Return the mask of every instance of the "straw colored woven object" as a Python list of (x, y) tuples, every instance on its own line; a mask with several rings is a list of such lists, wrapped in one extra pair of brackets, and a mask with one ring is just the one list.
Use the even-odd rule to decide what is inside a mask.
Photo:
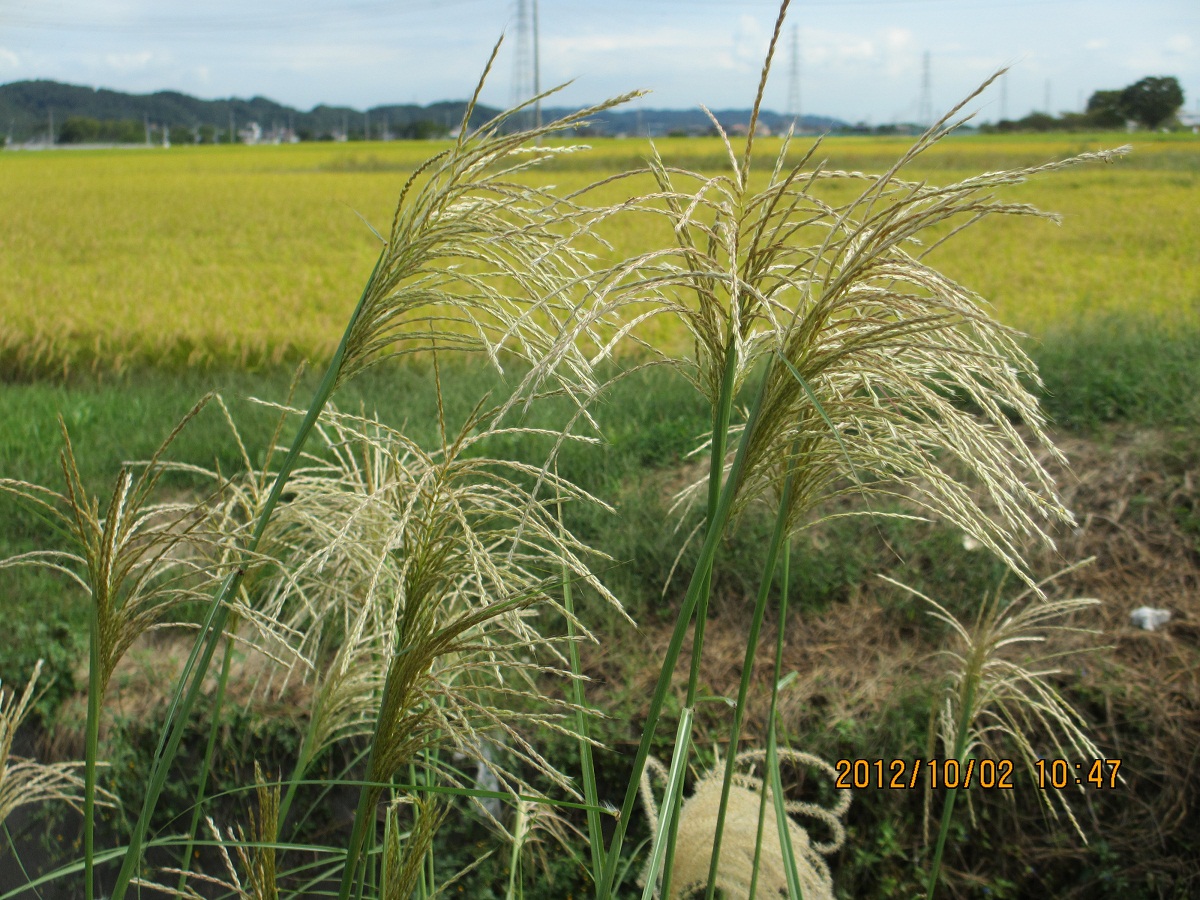
[[(751, 750), (738, 755), (726, 814), (716, 886), (728, 898), (748, 898), (753, 874), (757, 832), (764, 782), (754, 772), (765, 760), (765, 750)], [(787, 800), (788, 828), (796, 860), (797, 872), (805, 900), (834, 900), (831, 874), (823, 857), (841, 848), (845, 835), (841, 820), (850, 804), (850, 792), (842, 789), (832, 809), (809, 803)], [(687, 898), (705, 889), (720, 802), (724, 766), (718, 763), (696, 783), (694, 791), (682, 806), (672, 875), (670, 898)], [(768, 788), (755, 896), (763, 900), (787, 895), (787, 882), (778, 828), (771, 795)], [(658, 760), (650, 759), (642, 779), (641, 794), (653, 834), (657, 829), (659, 808), (652, 793), (651, 772), (657, 781), (666, 782), (666, 769)], [(779, 750), (779, 761), (815, 767), (836, 779), (836, 771), (822, 759), (799, 751)], [(832, 835), (828, 843), (814, 843), (805, 829), (791, 817), (795, 813), (822, 821)], [(661, 895), (661, 877), (656, 884), (656, 897)], [(645, 885), (645, 871), (639, 882)]]

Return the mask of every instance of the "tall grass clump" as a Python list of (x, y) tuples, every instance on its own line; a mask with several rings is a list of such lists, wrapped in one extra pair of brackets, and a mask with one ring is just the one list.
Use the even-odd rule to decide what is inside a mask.
[[(353, 653), (364, 629), (379, 640), (371, 649), (380, 665), (379, 705), (370, 714), (345, 699), (348, 665), (331, 674), (343, 689), (340, 722), (328, 725), (334, 702), (319, 710), (306, 755), (355, 723), (345, 710), (358, 708), (374, 735), (368, 773), (380, 779), (365, 788), (341, 893), (351, 890), (361, 838), (381, 788), (424, 745), (424, 732), (441, 730), (457, 712), (443, 703), (419, 704), (434, 658), (458, 658), (460, 686), (483, 670), (504, 671), (478, 643), (477, 629), (494, 618), (519, 623), (522, 610), (543, 597), (524, 548), (545, 537), (548, 549), (563, 551), (538, 579), (578, 570), (558, 532), (537, 516), (537, 492), (576, 493), (548, 475), (548, 464), (493, 482), (492, 493), (470, 486), (489, 461), (462, 459), (472, 427), (495, 430), (502, 419), (550, 390), (574, 398), (581, 410), (596, 387), (579, 341), (564, 338), (562, 323), (573, 314), (572, 294), (588, 277), (587, 212), (520, 181), (518, 176), (553, 151), (526, 152), (540, 138), (572, 127), (594, 112), (625, 97), (528, 131), (512, 131), (510, 110), (473, 132), (466, 127), (475, 105), (471, 100), (458, 141), (422, 165), (405, 183), (379, 257), (332, 360), (268, 481), (250, 479), (257, 490), (240, 498), (244, 516), (227, 515), (218, 575), (191, 653), (173, 691), (152, 768), (112, 895), (121, 898), (140, 866), (150, 821), (214, 655), (232, 619), (267, 624), (272, 641), (290, 624), (245, 602), (261, 568), (277, 564), (270, 550), (297, 549), (270, 529), (277, 509), (334, 392), (356, 374), (383, 359), (426, 350), (484, 352), (497, 366), (522, 362), (526, 377), (485, 424), (473, 420), (460, 438), (442, 448), (448, 459), (413, 477), (411, 497), (398, 499), (398, 462), (382, 471), (403, 528), (388, 533), (388, 555), (404, 558), (403, 573), (392, 583), (382, 576), (374, 587), (407, 592), (379, 617), (394, 616), (385, 629), (379, 622), (350, 622), (342, 652)], [(149, 553), (142, 535), (152, 511), (143, 508), (159, 470), (153, 463), (136, 484), (123, 473), (106, 510), (83, 494), (68, 443), (64, 465), (69, 490), (63, 496), (35, 486), (4, 483), (63, 520), (84, 551), (65, 560), (87, 570), (77, 578), (94, 598), (87, 771), (95, 771), (99, 712), (114, 663), (139, 630), (160, 623), (177, 596), (162, 589), (164, 553)], [(515, 530), (507, 546), (499, 533), (474, 531), (469, 517), (485, 513), (493, 522), (503, 518)], [(86, 894), (93, 896), (90, 804), (86, 817)], [(490, 713), (481, 700), (468, 701), (469, 691), (446, 689), (441, 697), (462, 701), (475, 713)], [(444, 600), (471, 589), (483, 606), (464, 609)], [(22, 559), (68, 569), (58, 554)], [(530, 642), (531, 631), (514, 627), (513, 647)], [(421, 549), (420, 559), (402, 555), (413, 546)], [(299, 641), (320, 643), (317, 630)]]
[[(775, 725), (788, 597), (790, 541), (837, 498), (861, 495), (871, 516), (879, 504), (949, 521), (996, 556), (1029, 586), (1029, 616), (1013, 625), (992, 607), (961, 659), (1017, 639), (1007, 629), (1042, 624), (1051, 612), (1023, 558), (1027, 544), (1048, 541), (1051, 526), (1071, 520), (1043, 460), (1059, 460), (1033, 392), (1038, 376), (1013, 331), (993, 319), (983, 298), (929, 266), (925, 254), (990, 215), (1046, 215), (998, 194), (1034, 175), (1112, 154), (1101, 153), (934, 186), (905, 176), (908, 166), (962, 123), (960, 103), (880, 175), (833, 170), (819, 162), (820, 142), (795, 155), (791, 135), (765, 167), (755, 158), (755, 127), (787, 3), (783, 2), (763, 67), (744, 148), (723, 135), (729, 171), (713, 176), (675, 166), (654, 152), (644, 170), (655, 189), (611, 205), (590, 205), (590, 189), (563, 196), (521, 180), (528, 169), (557, 152), (534, 145), (633, 94), (524, 132), (511, 130), (517, 108), (470, 132), (471, 100), (458, 139), (418, 168), (404, 185), (376, 263), (310, 404), (280, 407), (279, 448), (258, 468), (243, 447), (244, 474), (214, 474), (209, 498), (163, 531), (164, 551), (148, 555), (140, 534), (159, 461), (136, 484), (124, 473), (106, 509), (84, 495), (66, 450), (67, 493), (6, 483), (64, 519), (84, 552), (35, 560), (87, 570), (77, 577), (95, 599), (86, 794), (95, 794), (96, 730), (114, 652), (128, 647), (126, 629), (161, 624), (178, 597), (206, 596), (194, 644), (174, 691), (111, 897), (121, 899), (142, 871), (153, 816), (215, 654), (224, 642), (219, 702), (234, 641), (252, 644), (268, 658), (263, 691), (304, 680), (312, 688), (307, 723), (290, 778), (258, 786), (259, 807), (248, 842), (210, 825), (220, 844), (240, 844), (241, 872), (231, 862), (226, 887), (241, 896), (271, 896), (337, 882), (337, 896), (434, 896), (439, 889), (430, 847), (450, 795), (509, 801), (519, 812), (512, 832), (514, 873), (536, 819), (552, 820), (553, 807), (583, 807), (596, 897), (615, 897), (630, 866), (624, 841), (689, 631), (684, 696), (642, 896), (701, 888), (712, 898), (721, 881), (723, 843), (729, 819), (754, 814), (753, 843), (738, 830), (736, 852), (750, 855), (749, 883), (778, 887), (799, 898), (805, 882), (831, 887), (793, 818), (780, 770), (798, 751), (778, 746)], [(592, 404), (606, 386), (600, 365), (630, 344), (695, 387), (709, 410), (706, 475), (680, 493), (678, 509), (701, 508), (700, 547), (650, 701), (621, 808), (607, 830), (590, 753), (591, 720), (576, 643), (590, 635), (576, 613), (571, 589), (581, 584), (620, 607), (590, 570), (589, 550), (564, 527), (560, 504), (593, 500), (557, 472), (558, 453), (569, 441), (596, 441)], [(704, 783), (704, 827), (683, 831), (684, 800), (717, 549), (753, 505), (766, 507), (774, 521), (754, 602), (721, 770)], [(296, 804), (321, 753), (336, 744), (361, 746), (362, 777), (332, 779), (357, 791), (356, 811), (344, 845), (316, 850), (324, 868), (316, 879), (284, 865)], [(438, 435), (428, 446), (365, 413), (338, 412), (330, 400), (352, 377), (383, 360), (421, 352), (433, 359)], [(485, 399), (460, 423), (448, 423), (439, 394), (439, 356), (473, 351), (515, 374), (507, 395)], [(783, 584), (766, 750), (743, 753), (740, 745), (760, 633), (776, 576)], [(1013, 671), (997, 682), (981, 662), (973, 679), (998, 708), (1064, 723), (1070, 715)], [(603, 263), (607, 231), (642, 219), (666, 227), (672, 243)], [(538, 752), (529, 731), (563, 729), (579, 742), (582, 788)], [(950, 706), (950, 747), (959, 758), (989, 733), (973, 694)], [(690, 336), (690, 353), (657, 353), (644, 331), (670, 319)], [(565, 399), (566, 422), (542, 432), (521, 424), (530, 405)], [(453, 765), (454, 752), (490, 765), (497, 790), (475, 788)], [(515, 461), (502, 451), (520, 438), (544, 448), (537, 462)], [(200, 534), (194, 556), (165, 553), (182, 528)], [(551, 700), (542, 684), (556, 674), (574, 679), (569, 701)], [(201, 795), (187, 835), (153, 839), (191, 848), (199, 822)], [(752, 791), (738, 760), (764, 767)], [(166, 573), (181, 557), (190, 574), (176, 586)], [(554, 786), (555, 798), (536, 793), (530, 776)], [(199, 876), (177, 869), (181, 896)], [(671, 884), (685, 850), (687, 884)], [(88, 893), (96, 855), (88, 838)], [(610, 191), (622, 175), (593, 185)]]
[(45, 567), (63, 574), (80, 587), (89, 599), (88, 703), (85, 730), (86, 759), (83, 797), (85, 874), (88, 897), (93, 889), (93, 848), (100, 721), (105, 693), (116, 666), (137, 639), (153, 627), (169, 623), (180, 606), (188, 601), (207, 598), (213, 582), (212, 572), (188, 554), (176, 552), (182, 542), (190, 539), (201, 514), (196, 502), (150, 502), (166, 469), (162, 458), (174, 438), (208, 401), (207, 396), (188, 413), (135, 478), (131, 467), (123, 467), (106, 505), (89, 493), (81, 477), (69, 434), (60, 420), (65, 445), (60, 457), (65, 489), (60, 491), (7, 479), (0, 480), (0, 489), (20, 497), (67, 535), (73, 549), (32, 551), (7, 560), (2, 565), (29, 565)]
[[(944, 187), (904, 179), (904, 168), (961, 124), (958, 113), (979, 91), (945, 115), (882, 175), (835, 171), (814, 163), (819, 143), (790, 162), (790, 136), (768, 168), (765, 187), (752, 183), (755, 122), (787, 3), (782, 4), (743, 149), (726, 140), (730, 172), (716, 177), (678, 168), (655, 156), (649, 164), (660, 190), (633, 203), (635, 214), (666, 219), (677, 245), (647, 252), (612, 270), (596, 294), (611, 309), (629, 309), (631, 328), (659, 316), (674, 317), (693, 339), (694, 354), (660, 359), (694, 384), (711, 408), (708, 476), (682, 496), (704, 500), (703, 543), (663, 664), (600, 885), (602, 896), (610, 887), (640, 779), (687, 632), (693, 630), (685, 706), (695, 702), (715, 550), (741, 511), (765, 501), (777, 519), (753, 614), (731, 726), (726, 769), (707, 892), (712, 897), (737, 746), (769, 587), (789, 536), (813, 523), (813, 510), (835, 497), (899, 498), (921, 512), (949, 521), (988, 549), (1033, 586), (1021, 558), (1027, 540), (1049, 542), (1049, 525), (1071, 520), (1039, 455), (1059, 460), (1031, 387), (1040, 382), (1014, 331), (995, 321), (981, 297), (926, 264), (924, 255), (962, 229), (993, 215), (1053, 216), (998, 198), (997, 191), (1042, 173), (1089, 160), (1110, 160), (1112, 153), (1095, 153), (1034, 167), (979, 175)], [(855, 198), (836, 205), (825, 200), (824, 186), (834, 181), (862, 186)]]

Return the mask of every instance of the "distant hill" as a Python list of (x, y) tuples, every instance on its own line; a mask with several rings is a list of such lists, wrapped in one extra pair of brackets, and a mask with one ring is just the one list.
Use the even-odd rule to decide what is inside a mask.
[[(595, 132), (606, 134), (617, 134), (661, 136), (673, 133), (706, 134), (713, 130), (712, 121), (702, 109), (641, 109), (626, 107), (603, 112), (593, 118)], [(727, 132), (737, 131), (740, 126), (743, 135), (748, 126), (752, 110), (746, 109), (711, 110), (713, 115)], [(831, 117), (803, 115), (799, 121), (803, 130), (810, 133), (842, 130), (848, 127), (846, 123)], [(791, 117), (769, 110), (762, 110), (758, 122), (774, 133), (786, 130), (791, 124)], [(543, 118), (567, 114), (572, 110), (565, 108), (543, 110)]]
[[(172, 141), (200, 139), (227, 141), (230, 122), (240, 132), (255, 122), (265, 135), (291, 134), (301, 139), (362, 138), (369, 127), (372, 138), (381, 137), (385, 128), (393, 137), (422, 137), (448, 132), (461, 122), (466, 101), (445, 101), (423, 106), (413, 104), (381, 105), (367, 110), (321, 105), (305, 112), (263, 97), (204, 100), (171, 90), (141, 95), (40, 80), (0, 84), (0, 133), (16, 142), (45, 141), (53, 120), (56, 141), (89, 139), (89, 135), (109, 140), (145, 140), (145, 125), (149, 125), (156, 142), (163, 126), (170, 127)], [(590, 133), (665, 135), (671, 133), (701, 134), (711, 130), (711, 122), (701, 109), (677, 110), (627, 108), (605, 112), (593, 117)], [(847, 127), (842, 121), (827, 117), (803, 116), (803, 129), (812, 132), (836, 131)], [(728, 131), (747, 126), (750, 110), (718, 110), (713, 113)], [(775, 132), (788, 126), (789, 118), (766, 110), (759, 117), (763, 125)], [(498, 111), (481, 105), (472, 116), (471, 127), (477, 127)], [(543, 118), (548, 119), (573, 111), (567, 108), (544, 109)], [(64, 132), (63, 127), (71, 119), (77, 120)]]

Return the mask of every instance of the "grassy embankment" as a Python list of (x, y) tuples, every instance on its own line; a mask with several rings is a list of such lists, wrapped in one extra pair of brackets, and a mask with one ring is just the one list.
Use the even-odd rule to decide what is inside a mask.
[[(385, 224), (400, 180), (429, 148), (395, 144), (12, 156), (0, 157), (0, 183), (11, 202), (0, 232), (0, 365), (11, 380), (0, 390), (0, 473), (54, 484), (60, 411), (93, 485), (109, 484), (121, 460), (144, 458), (202, 391), (216, 386), (232, 397), (283, 396), (287, 363), (327, 354), (374, 253), (373, 237), (354, 215)], [(1079, 582), (1109, 604), (1099, 623), (1118, 647), (1065, 687), (1097, 727), (1105, 753), (1125, 755), (1141, 778), (1131, 789), (1160, 819), (1171, 792), (1189, 797), (1182, 747), (1195, 728), (1177, 715), (1195, 700), (1195, 641), (1182, 632), (1173, 652), (1121, 629), (1130, 596), (1156, 597), (1151, 570), (1185, 584), (1200, 520), (1191, 479), (1198, 465), (1193, 436), (1200, 406), (1200, 272), (1191, 261), (1200, 238), (1200, 210), (1189, 200), (1200, 179), (1200, 149), (1192, 142), (1158, 138), (1136, 142), (1134, 155), (1111, 168), (1070, 171), (1012, 192), (1014, 198), (1064, 213), (1066, 226), (1021, 222), (991, 224), (938, 252), (944, 269), (995, 302), (1001, 319), (1027, 331), (1048, 386), (1046, 405), (1084, 465), (1071, 489), (1084, 529), (1063, 539), (1060, 559), (1045, 558), (1042, 574), (1098, 549), (1111, 551), (1096, 577)], [(929, 694), (919, 659), (941, 636), (908, 602), (881, 589), (872, 576), (885, 570), (963, 610), (996, 585), (1000, 570), (936, 525), (875, 527), (842, 522), (797, 545), (798, 598), (809, 615), (791, 661), (800, 675), (786, 724), (796, 741), (829, 755), (922, 756)], [(649, 647), (657, 640), (661, 587), (678, 546), (663, 526), (666, 503), (686, 454), (708, 426), (689, 392), (649, 372), (619, 386), (602, 413), (611, 451), (569, 453), (563, 473), (618, 503), (618, 516), (579, 523), (587, 537), (618, 559), (607, 580), (640, 620)], [(982, 812), (1025, 858), (1019, 865), (1005, 863), (997, 848), (962, 846), (951, 865), (963, 872), (977, 865), (989, 886), (1044, 884), (1053, 876), (1026, 871), (1057, 859), (1078, 882), (1119, 893), (1137, 842), (1119, 829), (1139, 823), (1095, 817), (1102, 836), (1088, 849), (1042, 837), (1032, 799), (1019, 796), (1011, 821), (1003, 803), (986, 800)], [(66, 695), (87, 635), (78, 599), (46, 576), (4, 573), (12, 614), (0, 650), (0, 676), (15, 682), (44, 654), (59, 681), (46, 703)], [(909, 883), (905, 858), (919, 842), (920, 797), (862, 795), (837, 883), (862, 895)], [(1109, 140), (964, 138), (929, 153), (920, 176), (943, 180), (1109, 144)], [(433, 435), (431, 373), (420, 365), (370, 374), (340, 404), (363, 402), (419, 437)], [(590, 663), (617, 719), (636, 718), (644, 683), (635, 659), (595, 655)], [(749, 520), (728, 559), (740, 561), (718, 595), (717, 612), (737, 644), (740, 568), (755, 573), (764, 524)], [(235, 448), (215, 414), (184, 433), (174, 452), (181, 459), (233, 468)], [(560, 162), (546, 180), (573, 186), (637, 159), (638, 145), (603, 143), (593, 153)], [(873, 170), (889, 163), (902, 142), (830, 140), (824, 151), (837, 168)], [(37, 520), (4, 500), (0, 555), (46, 545), (53, 539)], [(492, 381), (489, 372), (452, 369), (447, 376), (447, 403), (464, 411)], [(1189, 874), (1172, 831), (1143, 869), (1161, 879)], [(236, 400), (233, 407), (251, 448), (260, 448), (269, 433), (267, 416)], [(668, 141), (661, 149), (722, 163), (715, 143)], [(1156, 700), (1150, 689), (1162, 677), (1185, 679), (1179, 694)], [(727, 696), (736, 674), (706, 671), (708, 690)], [(1195, 598), (1182, 589), (1163, 603), (1196, 616)], [(634, 249), (644, 235), (613, 235), (616, 252)], [(837, 658), (873, 641), (884, 649)], [(629, 737), (615, 724), (608, 737), (618, 744)], [(1196, 817), (1185, 808), (1175, 828)]]

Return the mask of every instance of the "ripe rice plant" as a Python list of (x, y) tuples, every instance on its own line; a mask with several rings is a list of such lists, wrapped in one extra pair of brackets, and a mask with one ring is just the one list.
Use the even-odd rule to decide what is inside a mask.
[[(1038, 378), (1015, 333), (992, 318), (982, 298), (932, 267), (925, 256), (982, 218), (1042, 214), (996, 194), (1035, 175), (1112, 153), (975, 176), (939, 188), (904, 175), (913, 162), (954, 130), (961, 103), (879, 176), (824, 169), (815, 146), (789, 163), (790, 136), (756, 184), (755, 123), (788, 3), (784, 0), (764, 64), (744, 149), (722, 136), (730, 173), (710, 177), (653, 155), (645, 170), (656, 189), (605, 204), (621, 176), (566, 195), (521, 180), (528, 169), (559, 152), (530, 146), (633, 94), (528, 131), (508, 131), (515, 109), (456, 141), (416, 169), (403, 188), (380, 255), (309, 407), (280, 410), (295, 432), (286, 450), (235, 478), (219, 477), (198, 516), (204, 563), (193, 567), (208, 595), (191, 654), (174, 688), (148, 780), (111, 895), (116, 900), (138, 885), (150, 841), (191, 849), (200, 815), (200, 799), (188, 835), (151, 838), (150, 823), (216, 651), (224, 643), (223, 686), (234, 640), (251, 642), (278, 663), (274, 683), (308, 677), (313, 686), (308, 725), (287, 785), (260, 783), (250, 842), (213, 826), (219, 844), (236, 848), (225, 885), (238, 896), (302, 895), (319, 884), (284, 866), (289, 811), (317, 756), (334, 742), (366, 740), (364, 776), (356, 782), (358, 807), (343, 846), (319, 848), (324, 877), (338, 882), (338, 896), (432, 896), (439, 888), (427, 861), (444, 794), (507, 798), (519, 808), (513, 863), (529, 838), (530, 804), (584, 807), (596, 898), (618, 896), (632, 811), (688, 632), (693, 635), (686, 690), (643, 896), (673, 895), (683, 793), (717, 547), (750, 506), (765, 504), (776, 519), (755, 601), (720, 780), (706, 783), (712, 814), (711, 847), (689, 847), (688, 881), (715, 896), (723, 842), (734, 786), (757, 643), (777, 569), (787, 604), (788, 543), (825, 501), (850, 494), (904, 500), (914, 511), (947, 520), (990, 551), (1038, 592), (1021, 552), (1028, 541), (1049, 541), (1047, 523), (1071, 521), (1041, 457), (1057, 457), (1030, 387)], [(617, 820), (606, 836), (590, 755), (589, 717), (575, 641), (588, 635), (572, 605), (571, 586), (582, 583), (616, 604), (588, 567), (587, 549), (563, 527), (559, 504), (593, 499), (556, 474), (556, 456), (566, 440), (595, 440), (592, 404), (606, 387), (599, 367), (629, 344), (694, 384), (711, 410), (707, 475), (681, 494), (681, 508), (703, 497), (702, 545), (662, 664)], [(107, 622), (157, 624), (176, 599), (158, 566), (177, 561), (160, 552), (139, 584), (160, 590), (144, 604), (141, 593), (107, 589), (147, 559), (124, 518), (141, 510), (161, 466), (156, 458), (133, 493), (125, 475), (106, 512), (75, 489), (68, 447), (66, 502), (88, 553), (46, 559), (80, 565), (97, 604), (89, 697), (88, 803), (95, 794), (96, 731), (113, 653), (129, 645)], [(511, 394), (480, 405), (457, 430), (438, 411), (439, 444), (424, 448), (382, 422), (333, 410), (330, 398), (356, 374), (386, 358), (426, 351), (437, 354), (478, 351), (497, 366), (520, 365)], [(779, 765), (795, 752), (778, 747), (773, 725), (783, 638), (781, 627), (763, 764), (754, 855), (760, 861), (766, 830), (791, 897), (801, 897), (806, 847), (796, 847)], [(527, 433), (518, 419), (531, 404), (565, 398), (569, 417), (537, 464), (488, 455), (489, 441)], [(497, 763), (499, 791), (472, 790), (441, 755), (456, 750), (479, 756), (490, 741), (571, 798), (535, 797), (522, 775)], [(584, 796), (528, 740), (527, 728), (560, 728), (563, 712), (575, 712)], [(611, 262), (601, 259), (603, 230), (649, 219), (675, 240)], [(691, 341), (689, 352), (664, 353), (650, 337), (659, 319), (672, 319)], [(575, 678), (572, 703), (548, 703), (537, 679), (544, 673)], [(198, 878), (184, 863), (175, 892), (186, 897)], [(85, 892), (91, 898), (96, 854), (88, 838)], [(852, 189), (848, 200), (830, 201), (830, 184)], [(531, 616), (536, 605), (553, 614), (560, 626)], [(18, 486), (43, 506), (46, 492)], [(769, 797), (775, 828), (763, 829)]]

